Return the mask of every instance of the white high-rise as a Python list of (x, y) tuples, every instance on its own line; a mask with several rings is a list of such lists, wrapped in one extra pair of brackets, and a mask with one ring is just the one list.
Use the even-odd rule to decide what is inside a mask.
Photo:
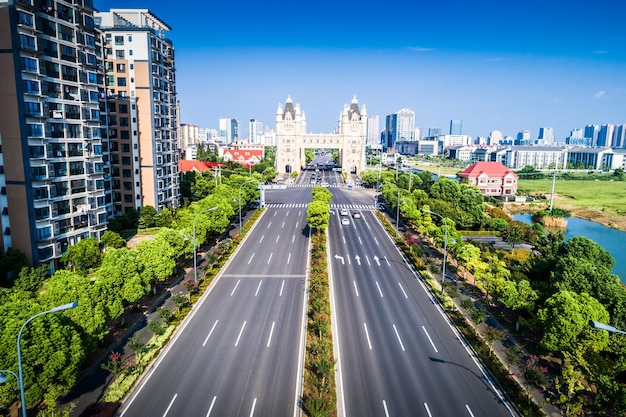
[(366, 146), (371, 147), (376, 147), (380, 146), (380, 124), (379, 115), (373, 116), (368, 116), (367, 123)]

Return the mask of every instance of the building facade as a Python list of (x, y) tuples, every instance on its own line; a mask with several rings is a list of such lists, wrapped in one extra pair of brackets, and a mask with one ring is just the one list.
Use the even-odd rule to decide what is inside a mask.
[(386, 126), (385, 130), (386, 134), (386, 138), (383, 144), (384, 149), (394, 149), (396, 141), (411, 141), (415, 140), (414, 136), (415, 126), (415, 114), (412, 110), (406, 109), (402, 109), (397, 112), (390, 115), (386, 116)]
[(466, 181), (469, 185), (473, 185), (479, 188), (482, 194), (487, 197), (493, 196), (496, 197), (511, 197), (515, 195), (517, 191), (518, 180), (518, 176), (512, 171), (499, 162), (478, 162), (458, 174), (458, 177)]
[(299, 104), (294, 105), (292, 99), (288, 97), (284, 107), (279, 103), (276, 115), (276, 139), (277, 143), (276, 166), (277, 171), (281, 173), (299, 171), (305, 166), (305, 149), (339, 149), (339, 164), (343, 169), (358, 173), (365, 168), (365, 146), (367, 123), (367, 117), (365, 105), (359, 109), (358, 101), (355, 97), (349, 106), (345, 104), (339, 118), (338, 126), (334, 134), (306, 134), (306, 115), (301, 109)]
[(2, 240), (2, 251), (13, 248), (23, 251), (32, 264), (54, 262), (72, 245), (84, 238), (100, 238), (106, 227), (111, 208), (111, 193), (109, 183), (108, 139), (102, 135), (103, 129), (101, 117), (105, 110), (104, 67), (100, 32), (94, 23), (94, 8), (91, 0), (60, 1), (44, 0), (2, 0), (0, 4), (0, 96), (3, 100), (0, 115), (0, 200)]
[(178, 131), (179, 143), (179, 149), (185, 149), (188, 145), (197, 144), (200, 142), (199, 135), (199, 128), (197, 125), (189, 124), (181, 124)]
[(146, 9), (113, 9), (109, 11), (95, 14), (97, 24), (103, 32), (105, 43), (107, 101), (110, 110), (116, 111), (109, 114), (109, 137), (111, 144), (111, 157), (119, 161), (119, 166), (112, 171), (114, 215), (120, 215), (133, 208), (138, 209), (149, 204), (159, 211), (164, 208), (178, 206), (179, 200), (177, 109), (174, 44), (163, 35), (172, 28)]

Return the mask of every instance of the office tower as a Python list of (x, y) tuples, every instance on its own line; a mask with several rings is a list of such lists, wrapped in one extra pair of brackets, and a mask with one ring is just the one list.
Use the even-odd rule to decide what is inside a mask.
[(414, 130), (413, 140), (416, 141), (422, 140), (421, 139), (421, 129), (420, 127), (416, 127)]
[(367, 121), (366, 146), (371, 147), (375, 147), (380, 146), (380, 134), (379, 115), (373, 116), (368, 116)]
[(611, 143), (611, 147), (618, 148), (626, 148), (626, 124), (621, 124), (623, 125), (617, 125), (614, 130), (613, 134), (613, 138)]
[(0, 219), (2, 250), (17, 249), (24, 253), (32, 264), (55, 261), (72, 245), (84, 238), (94, 237), (99, 239), (106, 229), (111, 195), (106, 185), (108, 141), (101, 136), (101, 112), (104, 108), (104, 89), (101, 35), (94, 23), (94, 9), (91, 1), (56, 2), (51, 0), (26, 1), (0, 0), (0, 91), (1, 103), (0, 118), (0, 185)]
[(178, 206), (179, 190), (178, 165), (177, 114), (174, 49), (172, 42), (164, 36), (171, 29), (167, 24), (146, 9), (113, 9), (95, 14), (97, 26), (103, 31), (105, 44), (107, 103), (109, 114), (109, 135), (111, 143), (111, 156), (113, 163), (114, 214), (119, 215), (133, 208), (138, 209), (147, 205), (153, 206), (158, 212), (164, 208)]
[(450, 132), (449, 130), (450, 135), (462, 135), (462, 120), (457, 119), (453, 119), (450, 123)]
[(545, 127), (539, 127), (538, 143), (546, 144), (550, 144), (554, 142), (554, 133), (553, 128)]
[(196, 144), (200, 143), (199, 136), (199, 127), (195, 125), (189, 124), (181, 124), (178, 132), (179, 140), (179, 149), (186, 149), (189, 145)]
[(387, 116), (386, 117), (386, 143), (382, 144), (388, 148), (395, 148), (395, 141), (413, 141), (414, 128), (415, 122), (415, 113), (408, 109), (402, 109), (395, 113)]
[(518, 133), (514, 144), (517, 145), (521, 146), (530, 145), (531, 138), (530, 140), (531, 133), (530, 130), (524, 130), (519, 132)]
[(594, 146), (597, 144), (599, 129), (600, 129), (599, 125), (586, 125), (584, 131), (584, 137), (586, 140), (588, 146)]
[(441, 128), (436, 127), (432, 127), (428, 129), (429, 133), (428, 136), (431, 137), (439, 136), (443, 135), (443, 129)]
[(238, 121), (235, 119), (223, 118), (219, 120), (219, 140), (227, 144), (231, 143), (234, 141), (238, 140), (239, 135), (238, 132)]
[(260, 140), (260, 136), (262, 135), (263, 131), (263, 126), (262, 122), (255, 119), (250, 119), (249, 130), (249, 139), (250, 143), (254, 143), (256, 144), (261, 143)]
[(593, 146), (606, 147), (610, 146), (613, 138), (613, 133), (615, 126), (611, 124), (606, 124), (600, 126), (597, 137), (597, 141), (596, 141)]
[(495, 130), (490, 133), (488, 141), (489, 146), (490, 145), (497, 145), (501, 143), (503, 139), (503, 135), (501, 131), (497, 130)]

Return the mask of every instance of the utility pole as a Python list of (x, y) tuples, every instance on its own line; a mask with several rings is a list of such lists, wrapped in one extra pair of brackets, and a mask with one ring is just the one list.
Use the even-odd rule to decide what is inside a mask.
[(554, 171), (552, 175), (552, 179), (551, 192), (550, 201), (549, 210), (551, 213), (553, 209), (553, 205), (554, 195), (555, 185), (556, 171)]

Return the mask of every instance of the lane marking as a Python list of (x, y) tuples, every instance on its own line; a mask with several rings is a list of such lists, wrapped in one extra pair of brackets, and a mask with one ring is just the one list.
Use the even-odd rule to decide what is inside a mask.
[(385, 413), (385, 416), (388, 417), (389, 417), (389, 413), (386, 402), (384, 399), (382, 402)]
[(282, 296), (285, 283), (285, 280), (283, 280), (281, 286), (279, 294), (279, 296)]
[(398, 282), (398, 284), (406, 299), (408, 299), (409, 298), (407, 294), (403, 288), (400, 282)]
[(268, 264), (270, 263), (273, 255), (273, 252), (272, 252), (269, 257), (267, 263)]
[(371, 263), (367, 255), (365, 255), (366, 260), (369, 266), (371, 266)]
[(281, 226), (281, 228), (284, 228), (285, 224), (284, 220)]
[(246, 325), (246, 321), (244, 321), (241, 329), (240, 330), (239, 334), (234, 345), (234, 347), (237, 347), (243, 332)]
[(302, 212), (301, 209), (298, 213), (298, 216), (300, 216)]
[(273, 320), (270, 332), (267, 343), (267, 347), (269, 348), (270, 346), (273, 333), (275, 324), (275, 323)]
[(214, 406), (216, 400), (216, 396), (214, 396), (212, 400), (211, 404), (208, 411), (206, 415), (206, 417), (209, 417), (211, 413)]
[(357, 286), (356, 281), (353, 281), (355, 292), (357, 297), (359, 297), (358, 289)]
[(267, 227), (269, 229), (272, 223), (271, 221), (270, 221)]
[(429, 334), (423, 325), (422, 328), (427, 337), (436, 353), (438, 353), (438, 351)]
[(390, 266), (390, 263), (386, 256), (384, 256), (384, 258), (388, 266)]
[(254, 414), (256, 404), (257, 400), (257, 398), (254, 398), (254, 399), (251, 411), (250, 413), (250, 417), (252, 417)]
[(295, 241), (295, 235), (293, 235), (292, 238), (292, 243), (296, 242)]
[(468, 412), (471, 417), (474, 417), (474, 415), (471, 410), (469, 406), (469, 405), (466, 404), (465, 406)]
[(274, 214), (275, 217), (277, 215), (277, 211), (275, 211)]
[(297, 230), (299, 223), (299, 222), (296, 222), (295, 227)]
[(210, 331), (207, 336), (202, 345), (204, 347), (208, 341), (218, 322), (218, 320), (216, 320)]
[(358, 239), (361, 245), (364, 243), (362, 241), (359, 235), (358, 238)]
[(348, 254), (346, 254), (346, 258), (349, 265), (351, 265), (350, 255)]
[(263, 240), (264, 238), (264, 235), (262, 235), (259, 241), (260, 244)]
[(232, 297), (236, 290), (240, 282), (240, 280), (238, 280), (230, 295)]
[(374, 242), (375, 240), (376, 245), (380, 245), (379, 244), (378, 240), (374, 237)]
[(253, 253), (250, 258), (248, 262), (248, 264), (250, 264), (255, 254), (256, 253)]
[(289, 253), (287, 261), (287, 265), (288, 264), (290, 263), (291, 253)]
[(287, 217), (289, 215), (290, 211), (288, 210), (286, 213), (285, 217)]
[(381, 298), (385, 298), (384, 297), (378, 282), (376, 280), (376, 285), (378, 289), (379, 293), (381, 297)]
[(276, 239), (275, 243), (279, 243), (278, 242), (280, 238), (280, 235), (278, 235)]
[(368, 344), (370, 350), (372, 350), (372, 347), (367, 328), (366, 323), (364, 323), (364, 327)]
[(395, 325), (396, 324), (393, 324), (393, 328), (399, 343), (402, 349), (402, 351), (405, 351), (405, 347), (404, 349), (403, 343), (401, 339), (398, 331)]
[(432, 415), (427, 404), (428, 403), (424, 403), (424, 406), (429, 417), (432, 417)]
[(177, 397), (178, 394), (175, 394), (169, 404), (163, 415), (163, 417), (165, 417), (168, 413), (174, 402)]
[(342, 235), (343, 243), (346, 244), (346, 240), (344, 235), (343, 237)]
[(263, 281), (261, 280), (259, 283), (257, 288), (255, 292), (255, 297), (257, 296), (260, 289)]

